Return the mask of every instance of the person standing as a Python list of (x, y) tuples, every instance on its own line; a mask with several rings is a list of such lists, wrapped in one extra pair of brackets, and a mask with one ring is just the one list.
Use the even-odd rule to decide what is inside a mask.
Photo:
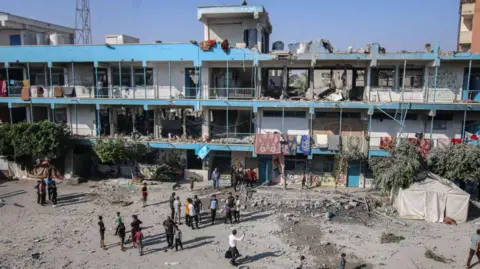
[(169, 199), (169, 203), (171, 211), (171, 218), (174, 219), (175, 208), (174, 206), (175, 196), (175, 192), (173, 192), (170, 197)]
[(50, 176), (47, 176), (44, 180), (47, 188), (48, 196), (48, 200), (51, 201), (52, 195), (52, 180)]
[(253, 187), (253, 184), (256, 180), (256, 173), (253, 168), (250, 168), (247, 174), (248, 178), (248, 182), (247, 186)]
[(229, 236), (229, 249), (231, 253), (232, 257), (230, 261), (230, 264), (235, 266), (237, 265), (236, 260), (240, 255), (238, 250), (237, 247), (237, 241), (242, 241), (245, 235), (243, 235), (240, 237), (236, 237), (237, 231), (236, 232), (235, 228)]
[(122, 251), (126, 250), (125, 249), (124, 245), (126, 233), (126, 228), (123, 222), (120, 222), (117, 227), (116, 232), (117, 232), (116, 235), (118, 235), (120, 239), (120, 246)]
[(185, 221), (187, 226), (190, 226), (191, 222), (190, 216), (189, 212), (190, 214), (190, 206), (189, 208), (190, 202), (189, 203), (190, 199), (191, 198), (187, 198), (186, 202), (185, 203)]
[(135, 234), (137, 245), (139, 249), (139, 255), (142, 256), (143, 254), (143, 238), (144, 238), (143, 234), (141, 230), (143, 229), (139, 228), (136, 232)]
[(165, 232), (168, 246), (166, 247), (171, 248), (173, 248), (174, 229), (175, 224), (171, 217), (169, 216), (167, 216), (167, 221), (166, 219), (163, 223), (164, 229), (165, 227)]
[(230, 224), (234, 223), (232, 221), (232, 212), (234, 209), (235, 202), (231, 192), (229, 192), (228, 195), (225, 206), (225, 209), (226, 215), (224, 223), (227, 224), (227, 220)]
[(232, 166), (231, 169), (231, 178), (232, 186), (234, 190), (234, 192), (237, 192), (238, 179), (237, 178), (237, 172), (238, 172), (236, 168), (234, 167), (236, 166)]
[(179, 227), (177, 225), (175, 228), (175, 250), (178, 251), (178, 247), (180, 246), (183, 251), (182, 237), (182, 233)]
[(212, 175), (213, 187), (214, 189), (218, 189), (219, 188), (219, 184), (220, 174), (218, 167), (217, 168), (216, 167), (212, 173)]
[(141, 188), (141, 193), (143, 201), (143, 207), (146, 207), (147, 200), (148, 194), (147, 183), (144, 183), (142, 189)]
[(346, 267), (345, 268), (346, 264), (346, 258), (345, 260), (346, 254), (344, 253), (341, 254), (341, 258), (340, 260), (338, 269), (345, 269)]
[(473, 234), (471, 237), (471, 245), (469, 251), (469, 253), (466, 266), (467, 266), (467, 269), (469, 269), (471, 265), (471, 261), (474, 255), (476, 255), (480, 262), (480, 255), (479, 251), (480, 245), (480, 229), (477, 229), (476, 234)]
[(121, 219), (120, 212), (118, 212), (117, 211), (115, 220), (116, 230), (115, 235), (119, 234), (118, 233), (119, 228), (120, 224), (123, 224), (122, 217)]
[(198, 197), (199, 196), (195, 195), (194, 198), (193, 202), (196, 213), (197, 213), (198, 221), (201, 221), (201, 212), (203, 208), (203, 205), (201, 201)]
[(218, 201), (215, 194), (213, 194), (210, 200), (210, 203), (209, 208), (211, 212), (211, 224), (213, 225), (215, 222), (217, 209), (218, 207)]
[(40, 196), (40, 203), (42, 206), (46, 204), (46, 194), (47, 190), (46, 185), (44, 181), (41, 181), (40, 184), (39, 188)]
[(102, 249), (106, 249), (104, 242), (105, 232), (106, 229), (104, 224), (103, 221), (103, 217), (101, 216), (98, 217), (99, 220), (98, 225), (99, 225), (100, 237), (100, 246)]
[(190, 191), (193, 191), (194, 189), (194, 185), (195, 179), (192, 177), (191, 176), (189, 181), (190, 187)]
[(40, 204), (41, 202), (41, 195), (40, 191), (41, 181), (39, 181), (41, 180), (37, 181), (37, 183), (34, 188), (36, 192), (37, 198), (37, 204)]
[(240, 217), (240, 211), (241, 203), (239, 195), (236, 195), (235, 204), (234, 215), (234, 219), (237, 224), (239, 223)]
[(195, 228), (195, 226), (197, 230), (198, 228), (198, 224), (199, 222), (198, 215), (192, 200), (189, 198), (188, 197), (189, 202), (189, 206), (188, 204), (189, 210), (189, 216), (190, 224), (193, 231)]
[(301, 189), (307, 188), (306, 187), (306, 174), (304, 171), (302, 178), (301, 185)]
[(51, 190), (52, 194), (52, 203), (55, 205), (57, 205), (57, 188), (56, 183), (54, 183)]
[(134, 247), (136, 247), (136, 233), (140, 228), (141, 223), (142, 225), (142, 221), (140, 221), (136, 215), (132, 215), (132, 218), (133, 220), (131, 224), (131, 239)]
[(181, 223), (180, 219), (181, 217), (181, 204), (179, 196), (177, 196), (174, 202), (174, 222), (176, 222), (179, 226)]

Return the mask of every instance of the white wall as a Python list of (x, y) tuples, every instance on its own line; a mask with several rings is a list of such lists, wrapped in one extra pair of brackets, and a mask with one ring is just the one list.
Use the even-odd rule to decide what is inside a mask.
[[(171, 82), (172, 88), (171, 92), (174, 97), (176, 97), (180, 94), (185, 95), (185, 68), (193, 67), (193, 63), (189, 62), (172, 62), (170, 71), (171, 77)], [(168, 63), (153, 63), (154, 73), (154, 83), (158, 88), (158, 98), (168, 98), (170, 94), (170, 85), (169, 70)], [(206, 76), (203, 73), (202, 76)]]
[(0, 46), (10, 46), (10, 36), (13, 35), (20, 35), (20, 30), (0, 30)]

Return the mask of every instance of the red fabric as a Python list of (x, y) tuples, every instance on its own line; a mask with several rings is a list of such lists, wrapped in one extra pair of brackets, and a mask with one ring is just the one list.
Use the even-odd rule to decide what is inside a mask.
[(408, 141), (413, 144), (416, 145), (417, 145), (418, 141), (418, 139), (416, 138), (408, 138)]
[(216, 43), (216, 41), (214, 40), (209, 40), (205, 41), (202, 41), (200, 44), (200, 48), (205, 51), (207, 51), (211, 49)]
[(381, 150), (382, 149), (392, 148), (393, 147), (395, 142), (395, 138), (393, 137), (381, 137), (380, 146)]
[(476, 134), (472, 134), (474, 135), (471, 135), (470, 139), (473, 140), (479, 140), (478, 136)]
[(462, 143), (462, 139), (460, 138), (452, 138), (451, 141), (452, 144), (461, 144)]
[(248, 179), (252, 181), (256, 180), (256, 174), (254, 170), (248, 170), (247, 175), (248, 173)]
[(280, 142), (281, 136), (276, 134), (257, 134), (255, 137), (255, 150), (256, 154), (275, 155), (281, 154), (281, 146)]
[(421, 154), (423, 156), (427, 156), (430, 151), (430, 139), (422, 139), (419, 144), (418, 143), (417, 149)]

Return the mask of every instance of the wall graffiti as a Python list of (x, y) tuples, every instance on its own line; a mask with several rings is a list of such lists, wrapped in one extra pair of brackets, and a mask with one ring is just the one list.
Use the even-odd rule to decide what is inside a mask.
[[(455, 92), (459, 91), (462, 87), (463, 82), (458, 72), (455, 72), (451, 70), (439, 68), (437, 75), (437, 88), (444, 88), (449, 89)], [(434, 88), (435, 86), (435, 73), (434, 69), (429, 71), (428, 86), (430, 88)]]

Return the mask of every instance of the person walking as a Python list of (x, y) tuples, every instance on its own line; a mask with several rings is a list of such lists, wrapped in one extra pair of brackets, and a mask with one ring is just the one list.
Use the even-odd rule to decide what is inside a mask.
[(213, 189), (219, 189), (219, 184), (220, 174), (219, 169), (217, 166), (212, 173), (212, 176), (211, 176), (213, 183)]
[(174, 202), (174, 223), (175, 221), (177, 225), (181, 225), (181, 219), (180, 221), (181, 215), (181, 204), (179, 196), (177, 196)]
[(229, 236), (229, 249), (232, 256), (231, 261), (230, 259), (230, 264), (234, 266), (237, 266), (236, 259), (240, 256), (239, 252), (237, 248), (237, 241), (242, 241), (245, 235), (240, 236), (242, 237), (237, 237), (237, 230), (236, 232), (235, 228)]
[(134, 247), (136, 247), (136, 233), (140, 228), (141, 223), (142, 225), (142, 221), (139, 220), (137, 215), (132, 215), (132, 218), (133, 220), (131, 224), (131, 238), (133, 246)]
[(466, 265), (467, 269), (470, 269), (471, 267), (471, 260), (475, 254), (480, 262), (480, 255), (479, 251), (480, 247), (480, 229), (477, 229), (476, 233), (471, 236), (471, 244), (468, 255), (467, 263)]
[(240, 218), (240, 213), (241, 203), (239, 195), (236, 195), (234, 210), (234, 220), (238, 225)]
[(249, 185), (249, 187), (253, 187), (253, 184), (256, 180), (257, 175), (256, 174), (255, 170), (252, 168), (250, 168), (247, 173), (248, 180), (247, 184), (247, 188)]
[(175, 225), (176, 226), (174, 222), (170, 216), (167, 216), (167, 221), (166, 219), (163, 223), (163, 225), (165, 229), (165, 233), (167, 241), (168, 246), (166, 247), (171, 248), (173, 248), (174, 230)]
[(169, 199), (169, 203), (171, 211), (171, 218), (174, 219), (175, 208), (174, 206), (175, 196), (175, 192), (173, 192), (170, 197)]
[(175, 229), (175, 250), (178, 251), (178, 247), (180, 246), (183, 251), (182, 236), (182, 232), (178, 226), (176, 226)]
[(190, 214), (190, 206), (189, 208), (190, 202), (189, 203), (190, 199), (190, 198), (187, 198), (187, 199), (184, 205), (185, 205), (185, 219), (186, 225), (190, 227), (191, 221), (190, 216), (189, 212)]
[(135, 234), (137, 245), (139, 249), (139, 255), (142, 256), (143, 254), (143, 240), (144, 236), (140, 227), (136, 232)]
[(209, 208), (211, 212), (211, 224), (213, 225), (215, 222), (216, 218), (216, 214), (218, 206), (218, 201), (215, 194), (214, 194), (211, 196)]
[(201, 201), (198, 197), (199, 196), (195, 195), (194, 198), (193, 202), (196, 213), (197, 213), (198, 221), (201, 221), (201, 212), (203, 209), (203, 205)]
[(106, 249), (104, 241), (105, 235), (105, 230), (106, 230), (105, 226), (103, 222), (103, 217), (101, 216), (98, 217), (99, 220), (98, 225), (99, 225), (100, 237), (100, 248), (104, 249), (104, 250)]
[(195, 228), (195, 226), (197, 230), (199, 228), (198, 225), (199, 222), (198, 215), (192, 200), (189, 198), (188, 197), (189, 202), (189, 206), (188, 204), (189, 210), (189, 216), (190, 224), (193, 231)]
[(41, 202), (41, 195), (40, 191), (41, 181), (39, 181), (41, 180), (37, 181), (37, 183), (34, 188), (36, 192), (37, 200), (37, 204), (40, 204)]
[(123, 222), (120, 222), (117, 227), (116, 231), (116, 235), (118, 235), (120, 239), (120, 247), (122, 251), (125, 251), (124, 243), (125, 241), (126, 232), (126, 228)]
[(234, 209), (235, 202), (231, 192), (229, 192), (225, 206), (226, 217), (225, 218), (224, 223), (227, 224), (227, 220), (230, 224), (234, 223), (232, 221), (232, 212)]
[(147, 183), (144, 183), (142, 189), (141, 188), (141, 193), (143, 201), (143, 207), (146, 207), (147, 200), (148, 194)]

